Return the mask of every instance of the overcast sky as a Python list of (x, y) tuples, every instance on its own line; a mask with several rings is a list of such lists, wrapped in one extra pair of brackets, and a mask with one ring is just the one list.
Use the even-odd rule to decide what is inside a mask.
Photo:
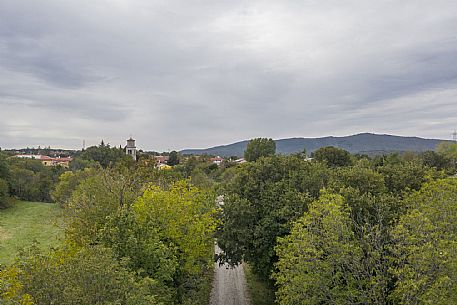
[(81, 148), (84, 138), (87, 146), (97, 144), (103, 139), (113, 145), (123, 144), (130, 135), (136, 138), (139, 148), (158, 151), (187, 148), (202, 148), (257, 137), (311, 137), (372, 132), (448, 139), (457, 125), (457, 0), (343, 1), (339, 0), (255, 1), (92, 0), (54, 1), (0, 0), (0, 148), (35, 146)]

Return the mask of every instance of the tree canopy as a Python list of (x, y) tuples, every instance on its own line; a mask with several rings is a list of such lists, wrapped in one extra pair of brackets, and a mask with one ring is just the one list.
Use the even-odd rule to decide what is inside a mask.
[(349, 152), (343, 149), (331, 146), (326, 147), (322, 147), (313, 152), (312, 156), (317, 160), (321, 162), (325, 162), (328, 166), (333, 167), (348, 166), (352, 164), (351, 156)]
[(395, 303), (404, 304), (457, 304), (457, 180), (452, 178), (428, 183), (422, 189), (408, 197), (406, 201), (412, 209), (401, 218), (392, 234), (397, 242), (393, 247), (393, 255), (396, 265), (391, 271), (398, 280), (391, 298)]
[(261, 157), (271, 156), (275, 154), (276, 150), (276, 144), (274, 140), (270, 138), (256, 138), (251, 140), (250, 140), (244, 153), (244, 158), (248, 161), (255, 161)]

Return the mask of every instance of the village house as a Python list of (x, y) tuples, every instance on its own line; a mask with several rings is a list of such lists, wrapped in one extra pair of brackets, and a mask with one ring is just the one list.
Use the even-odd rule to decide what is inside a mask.
[(16, 155), (15, 157), (19, 158), (23, 158), (32, 159), (39, 161), (45, 166), (61, 166), (65, 168), (69, 168), (69, 164), (74, 159), (70, 157), (51, 157), (43, 155)]
[(157, 156), (153, 156), (154, 161), (155, 160), (157, 168), (158, 167), (162, 165), (167, 165), (169, 158), (169, 156), (164, 156), (161, 155)]
[(218, 156), (216, 157), (210, 158), (210, 161), (214, 164), (218, 165), (218, 166), (225, 160), (222, 157)]

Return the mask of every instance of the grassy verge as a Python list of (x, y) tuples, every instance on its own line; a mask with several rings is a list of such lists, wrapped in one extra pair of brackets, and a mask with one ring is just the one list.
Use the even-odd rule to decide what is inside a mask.
[(214, 268), (210, 268), (204, 272), (200, 277), (194, 278), (195, 283), (192, 283), (193, 288), (187, 287), (189, 289), (183, 297), (182, 304), (185, 305), (205, 305), (209, 304), (212, 285), (213, 280), (214, 276)]
[(244, 268), (250, 297), (251, 305), (275, 305), (275, 295), (273, 289), (265, 282), (257, 277), (252, 271), (249, 265), (244, 264)]
[(60, 208), (57, 204), (33, 202), (28, 202), (18, 201), (11, 207), (4, 210), (0, 210), (0, 264), (9, 264), (13, 262), (18, 250), (19, 249), (29, 245), (35, 240), (44, 248), (54, 245), (62, 235), (61, 229), (56, 226), (56, 222), (59, 221)]

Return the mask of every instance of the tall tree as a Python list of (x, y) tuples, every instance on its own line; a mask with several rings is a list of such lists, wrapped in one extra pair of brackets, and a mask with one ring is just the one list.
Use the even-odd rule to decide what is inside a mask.
[(244, 158), (248, 161), (255, 161), (261, 157), (271, 156), (275, 154), (276, 150), (276, 144), (274, 140), (270, 138), (271, 139), (265, 138), (258, 138), (250, 140), (244, 153)]
[(397, 242), (393, 249), (393, 255), (396, 265), (391, 271), (398, 280), (391, 298), (394, 303), (399, 304), (457, 304), (457, 180), (452, 178), (428, 183), (421, 189), (407, 198), (406, 202), (412, 209), (401, 218), (399, 224), (392, 234)]
[(279, 239), (279, 244), (276, 249), (279, 259), (277, 264), (278, 272), (274, 274), (278, 287), (277, 297), (280, 305), (309, 304), (363, 304), (363, 294), (358, 288), (357, 270), (361, 267), (359, 263), (363, 257), (362, 252), (351, 229), (352, 225), (349, 209), (342, 197), (337, 195), (326, 194), (310, 205), (309, 210), (294, 225), (290, 235)]
[(348, 166), (352, 164), (351, 156), (349, 152), (343, 149), (331, 146), (326, 147), (322, 147), (314, 151), (313, 156), (317, 161), (325, 162), (329, 167), (335, 167)]
[(329, 171), (323, 164), (308, 162), (296, 156), (274, 156), (260, 159), (256, 162), (251, 162), (239, 168), (235, 175), (225, 187), (225, 196), (222, 216), (223, 224), (218, 237), (218, 241), (225, 254), (221, 259), (232, 264), (237, 264), (244, 260), (250, 263), (256, 273), (266, 279), (270, 276), (276, 257), (274, 250), (277, 237), (288, 235), (290, 228), (290, 222), (301, 216), (311, 201), (319, 196), (319, 190), (327, 184)]
[(179, 164), (179, 162), (178, 153), (175, 151), (171, 151), (169, 155), (169, 158), (167, 164), (171, 166), (174, 166)]

